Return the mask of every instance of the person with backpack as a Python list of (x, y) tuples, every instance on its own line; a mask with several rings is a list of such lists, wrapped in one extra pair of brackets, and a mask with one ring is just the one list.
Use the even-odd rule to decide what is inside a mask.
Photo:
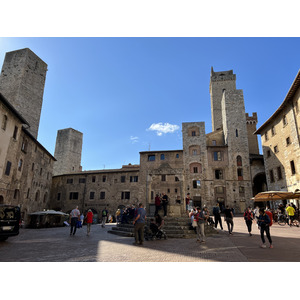
[(106, 221), (107, 220), (108, 212), (106, 209), (106, 206), (105, 209), (102, 210), (102, 226), (104, 229)]
[(268, 215), (264, 209), (265, 208), (260, 208), (259, 210), (258, 225), (260, 229), (261, 237), (261, 239), (263, 243), (261, 246), (261, 248), (266, 248), (264, 234), (265, 231), (266, 233), (266, 235), (270, 244), (269, 248), (273, 248), (272, 241), (270, 234), (270, 227), (271, 221)]
[(220, 213), (220, 209), (219, 204), (218, 202), (214, 208), (213, 206), (213, 213), (215, 221), (215, 227), (216, 229), (219, 222), (221, 229), (222, 230), (223, 230), (222, 221)]
[(243, 216), (247, 226), (249, 234), (249, 236), (252, 236), (251, 229), (252, 231), (253, 212), (252, 214), (251, 207), (248, 207), (245, 211)]

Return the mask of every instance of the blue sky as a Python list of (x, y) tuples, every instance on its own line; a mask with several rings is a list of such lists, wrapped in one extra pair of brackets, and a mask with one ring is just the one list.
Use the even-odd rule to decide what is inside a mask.
[(211, 66), (216, 71), (233, 70), (237, 77), (237, 88), (243, 90), (246, 110), (250, 115), (256, 111), (258, 115), (258, 127), (267, 120), (283, 101), (299, 69), (299, 58), (300, 38), (206, 38), (202, 37), (164, 38), (50, 38), (0, 38), (0, 57), (1, 67), (6, 52), (28, 47), (47, 63), (48, 67), (38, 139), (50, 153), (54, 153), (57, 130), (71, 127), (83, 133), (82, 170), (110, 169), (119, 168), (124, 164), (139, 164), (139, 151), (158, 150), (171, 150), (182, 149), (181, 122), (205, 121), (206, 133), (211, 132), (211, 116), (209, 86)]

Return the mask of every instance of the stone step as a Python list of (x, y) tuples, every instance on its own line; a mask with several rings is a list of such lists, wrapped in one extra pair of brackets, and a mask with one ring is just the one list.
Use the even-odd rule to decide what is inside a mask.
[[(165, 220), (164, 230), (168, 238), (195, 238), (196, 234), (194, 230), (190, 228), (190, 219), (187, 217), (166, 217)], [(134, 235), (134, 225), (131, 223), (127, 224), (117, 224), (117, 226), (111, 228), (108, 232), (114, 234), (133, 237)], [(205, 233), (207, 236), (218, 233), (213, 227), (206, 225), (205, 228)], [(146, 225), (149, 226), (150, 222), (150, 218), (148, 218)]]

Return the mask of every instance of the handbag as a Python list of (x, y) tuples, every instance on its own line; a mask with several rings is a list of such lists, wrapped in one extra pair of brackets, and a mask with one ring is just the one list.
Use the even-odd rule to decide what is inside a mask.
[(192, 225), (192, 227), (197, 227), (197, 221), (195, 220), (193, 220)]

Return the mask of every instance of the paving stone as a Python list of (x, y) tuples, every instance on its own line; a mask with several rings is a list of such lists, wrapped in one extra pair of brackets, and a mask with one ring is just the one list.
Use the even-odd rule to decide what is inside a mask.
[(246, 226), (242, 217), (235, 217), (233, 234), (231, 237), (226, 230), (222, 231), (218, 229), (219, 234), (207, 237), (206, 242), (202, 244), (193, 239), (173, 239), (149, 241), (145, 241), (143, 246), (133, 246), (133, 237), (125, 237), (107, 233), (112, 228), (110, 224), (103, 228), (99, 225), (92, 225), (90, 237), (86, 235), (86, 226), (76, 231), (76, 236), (69, 236), (69, 227), (41, 229), (21, 229), (20, 234), (0, 243), (0, 262), (7, 262), (252, 262), (300, 261), (300, 247), (299, 238), (300, 228), (284, 226), (280, 226), (275, 223), (271, 228), (271, 235), (273, 239), (274, 249), (263, 249), (259, 247), (261, 243), (260, 236), (257, 226), (253, 224), (252, 237), (248, 235)]

